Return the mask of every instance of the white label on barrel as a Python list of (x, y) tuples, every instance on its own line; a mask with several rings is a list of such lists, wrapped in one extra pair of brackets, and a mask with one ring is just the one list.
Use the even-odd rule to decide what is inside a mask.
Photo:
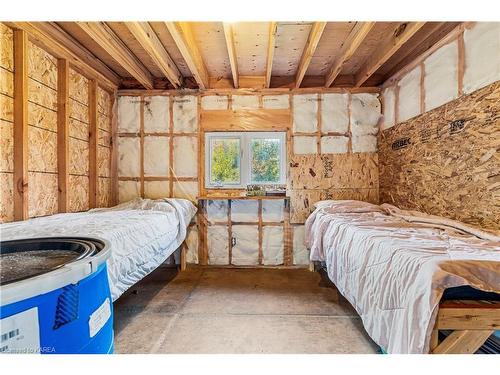
[(107, 322), (111, 315), (111, 310), (110, 301), (107, 297), (103, 304), (98, 308), (90, 315), (89, 324), (90, 337), (94, 337)]
[(36, 307), (30, 309), (0, 320), (0, 328), (1, 332), (0, 345), (0, 353), (20, 353), (24, 354), (33, 353), (40, 353), (39, 323), (38, 320), (38, 309)]

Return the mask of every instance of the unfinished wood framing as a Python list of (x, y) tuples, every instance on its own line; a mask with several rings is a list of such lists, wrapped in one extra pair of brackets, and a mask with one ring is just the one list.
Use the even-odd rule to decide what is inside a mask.
[(98, 190), (98, 163), (97, 159), (98, 137), (97, 108), (97, 83), (95, 80), (91, 80), (89, 86), (89, 120), (89, 207), (93, 208), (97, 207), (98, 197), (97, 198)]
[(235, 47), (234, 42), (234, 37), (233, 32), (232, 25), (228, 23), (223, 23), (224, 33), (231, 67), (231, 71), (233, 80), (233, 87), (237, 89), (239, 86), (239, 80), (238, 65)]
[(67, 60), (59, 59), (58, 62), (58, 76), (57, 83), (58, 87), (57, 138), (58, 182), (58, 212), (67, 212), (68, 208), (68, 196), (69, 168), (69, 152), (68, 148), (69, 138), (69, 64)]
[(266, 75), (265, 88), (270, 88), (272, 70), (274, 54), (277, 28), (277, 22), (271, 22), (270, 25), (269, 35), (268, 42), (268, 46), (266, 62)]
[(305, 75), (315, 51), (320, 40), (326, 25), (326, 22), (315, 22), (312, 27), (298, 67), (295, 79), (295, 87), (299, 88)]

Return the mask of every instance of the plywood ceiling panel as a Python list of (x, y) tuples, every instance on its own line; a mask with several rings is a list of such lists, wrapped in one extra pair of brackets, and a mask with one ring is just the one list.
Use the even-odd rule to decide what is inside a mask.
[(149, 22), (149, 23), (160, 40), (162, 44), (167, 51), (177, 67), (181, 73), (185, 77), (191, 77), (192, 75), (189, 69), (187, 64), (181, 54), (178, 48), (170, 34), (164, 22)]
[(318, 76), (319, 75), (323, 76), (327, 74), (332, 63), (337, 55), (340, 51), (343, 43), (345, 41), (353, 27), (355, 26), (356, 22), (331, 22), (326, 25), (323, 34), (312, 58), (308, 69), (306, 75)]
[(266, 62), (269, 38), (269, 34), (270, 22), (240, 22), (232, 25), (239, 72), (242, 75), (265, 75), (266, 71)]
[(111, 69), (121, 77), (128, 77), (131, 75), (123, 68), (111, 57), (109, 53), (96, 42), (80, 29), (78, 25), (74, 22), (56, 22), (60, 27), (74, 38)]
[(277, 26), (274, 61), (273, 64), (272, 75), (277, 76), (290, 76), (295, 75), (312, 26), (311, 22), (307, 23), (301, 22), (279, 22)]
[(124, 22), (105, 22), (139, 60), (149, 71), (154, 77), (164, 77), (164, 75), (158, 67), (128, 29)]
[(224, 35), (223, 26), (221, 22), (192, 22), (192, 30), (197, 45), (209, 74), (210, 77), (223, 78), (231, 78), (231, 68)]
[(354, 74), (359, 71), (359, 70), (374, 53), (384, 40), (388, 38), (399, 24), (398, 22), (377, 22), (360, 46), (352, 58), (346, 62), (340, 74)]

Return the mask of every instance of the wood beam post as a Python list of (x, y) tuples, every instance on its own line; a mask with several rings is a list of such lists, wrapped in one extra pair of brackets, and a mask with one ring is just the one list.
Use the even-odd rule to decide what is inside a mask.
[(324, 29), (326, 25), (326, 22), (315, 22), (312, 27), (298, 67), (295, 80), (295, 87), (299, 88), (301, 84), (309, 65), (312, 58), (323, 33)]
[(148, 22), (125, 22), (124, 24), (155, 63), (158, 68), (162, 71), (165, 76), (172, 84), (175, 88), (179, 88), (182, 84), (183, 78), (176, 65), (162, 44), (160, 40)]
[(88, 100), (89, 106), (89, 175), (89, 207), (93, 208), (97, 207), (98, 199), (97, 200), (98, 189), (97, 187), (98, 181), (97, 148), (98, 148), (98, 125), (97, 118), (98, 114), (97, 105), (97, 87), (98, 85), (96, 80), (89, 80), (89, 96)]
[(368, 34), (375, 25), (375, 22), (357, 22), (342, 45), (337, 57), (333, 61), (330, 69), (325, 79), (325, 87), (330, 87), (334, 81), (341, 72), (344, 65), (354, 54)]
[(233, 32), (232, 25), (228, 23), (223, 23), (223, 27), (224, 31), (226, 44), (230, 62), (231, 69), (233, 80), (233, 85), (236, 90), (239, 86), (238, 73), (238, 65), (235, 47), (234, 42), (234, 36)]
[(111, 107), (110, 112), (112, 117), (111, 122), (111, 176), (112, 202), (112, 206), (117, 205), (119, 200), (118, 193), (118, 127), (118, 101), (117, 92), (116, 89), (113, 93), (113, 99), (111, 103)]
[(355, 80), (355, 87), (359, 87), (369, 78), (392, 56), (398, 51), (401, 46), (405, 43), (419, 30), (425, 25), (425, 22), (409, 22), (400, 24), (389, 37), (389, 38), (385, 40), (373, 55), (361, 69), (357, 72)]
[(277, 29), (277, 22), (271, 22), (270, 27), (268, 43), (268, 48), (266, 66), (266, 80), (265, 87), (269, 89), (271, 79), (273, 62), (275, 49), (275, 44)]
[(200, 89), (205, 89), (209, 88), (209, 76), (201, 55), (197, 46), (189, 22), (165, 22), (166, 25), (180, 52), (199, 86)]
[(58, 175), (58, 212), (63, 213), (68, 211), (68, 196), (69, 164), (69, 151), (68, 147), (69, 127), (69, 62), (65, 59), (58, 59), (58, 66), (57, 93), (58, 97), (57, 108), (57, 153)]
[(28, 218), (28, 78), (27, 55), (27, 46), (28, 42), (27, 33), (22, 30), (14, 30), (14, 135), (14, 220), (24, 220)]
[(139, 81), (146, 89), (154, 89), (153, 79), (150, 73), (146, 68), (128, 48), (120, 38), (103, 22), (76, 22), (81, 31), (85, 33), (97, 43), (119, 64), (133, 77)]

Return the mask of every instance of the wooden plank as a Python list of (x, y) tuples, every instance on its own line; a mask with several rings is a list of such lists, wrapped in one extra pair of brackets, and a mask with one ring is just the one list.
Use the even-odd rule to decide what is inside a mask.
[(68, 146), (69, 128), (69, 64), (67, 60), (63, 59), (58, 59), (58, 65), (57, 70), (58, 74), (57, 81), (57, 91), (58, 101), (57, 105), (58, 109), (57, 114), (57, 153), (58, 175), (58, 212), (62, 213), (68, 211), (68, 196), (69, 164), (69, 150)]
[(142, 47), (148, 54), (154, 62), (176, 89), (177, 88), (182, 85), (182, 76), (172, 59), (164, 47), (156, 34), (148, 22), (124, 22), (125, 25), (134, 36)]
[(97, 200), (98, 188), (98, 165), (97, 160), (98, 138), (98, 125), (97, 118), (98, 114), (97, 103), (97, 87), (98, 85), (96, 80), (90, 80), (88, 93), (89, 97), (88, 101), (89, 105), (89, 207), (93, 208), (97, 207), (98, 199)]
[(209, 87), (209, 78), (207, 70), (202, 58), (202, 56), (198, 48), (193, 34), (189, 22), (165, 22), (166, 25), (180, 52), (187, 64), (196, 81), (201, 89), (205, 89)]
[[(145, 165), (144, 160), (144, 140), (145, 136), (144, 127), (144, 96), (141, 96), (140, 105), (140, 129), (139, 133), (140, 139), (140, 148), (139, 152), (140, 160), (140, 197), (143, 198), (145, 197), (144, 168)], [(171, 190), (169, 194), (172, 194)], [(170, 147), (171, 150), (171, 144)]]
[(334, 60), (328, 74), (326, 75), (325, 82), (325, 87), (330, 87), (337, 77), (341, 72), (344, 65), (354, 54), (370, 31), (375, 26), (375, 22), (357, 22), (344, 42), (337, 56)]
[(28, 83), (27, 50), (28, 39), (26, 31), (21, 30), (14, 30), (13, 38), (14, 44), (14, 220), (24, 220), (28, 218)]
[(203, 131), (230, 131), (237, 130), (248, 131), (252, 130), (256, 131), (260, 130), (265, 131), (282, 131), (288, 129), (290, 125), (290, 110), (286, 109), (282, 110), (278, 109), (261, 109), (257, 110), (240, 110), (238, 111), (224, 110), (202, 111), (200, 120)]
[(494, 330), (478, 330), (474, 331), (470, 330), (457, 330), (453, 332), (431, 352), (434, 354), (473, 354), (481, 347), (491, 334), (493, 334)]
[(442, 330), (450, 329), (455, 330), (478, 330), (499, 329), (500, 325), (500, 309), (497, 303), (496, 309), (495, 307), (489, 308), (485, 307), (479, 308), (445, 308), (441, 307), (438, 312), (436, 324), (436, 328)]
[(326, 25), (326, 22), (315, 22), (312, 27), (305, 47), (298, 67), (295, 79), (295, 87), (299, 88), (301, 84), (316, 49), (323, 33), (324, 29)]
[(117, 93), (115, 89), (112, 96), (111, 107), (110, 112), (112, 117), (111, 122), (111, 177), (112, 179), (111, 186), (112, 192), (111, 190), (112, 201), (111, 205), (113, 206), (118, 204), (118, 108)]
[(72, 66), (87, 76), (99, 79), (100, 83), (110, 89), (116, 88), (121, 83), (121, 78), (108, 67), (100, 60), (57, 25), (51, 22), (9, 22), (8, 25), (13, 28), (23, 30), (29, 33), (30, 40), (57, 58), (67, 59)]
[(230, 63), (233, 80), (233, 85), (236, 90), (239, 86), (238, 73), (238, 64), (234, 42), (234, 36), (232, 26), (230, 23), (223, 23), (224, 34)]
[(463, 32), (458, 35), (457, 39), (458, 49), (458, 67), (457, 72), (458, 78), (457, 76), (458, 88), (458, 96), (459, 96), (463, 95), (464, 91), (463, 90), (463, 81), (465, 69), (465, 49), (464, 36)]
[(277, 28), (277, 22), (270, 22), (270, 28), (268, 42), (268, 50), (266, 64), (266, 80), (265, 87), (268, 88), (270, 87), (272, 71), (273, 62), (275, 49), (275, 45)]
[(150, 73), (138, 59), (106, 24), (102, 22), (76, 22), (80, 29), (84, 32), (104, 49), (109, 53), (109, 55), (133, 77), (139, 81), (146, 89), (153, 89), (154, 86), (152, 77)]
[(400, 24), (393, 33), (377, 50), (377, 51), (367, 63), (357, 72), (355, 81), (355, 87), (359, 87), (369, 78), (405, 43), (419, 30), (424, 26), (425, 22), (410, 22), (406, 23)]

